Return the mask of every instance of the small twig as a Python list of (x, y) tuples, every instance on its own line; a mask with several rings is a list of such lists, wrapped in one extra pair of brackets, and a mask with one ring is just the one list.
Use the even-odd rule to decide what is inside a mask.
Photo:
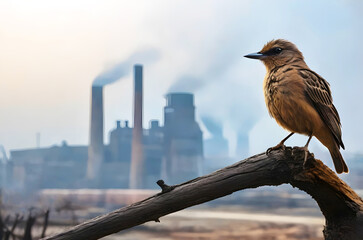
[(11, 229), (11, 235), (12, 235), (14, 240), (16, 239), (14, 232), (17, 225), (23, 218), (23, 216), (21, 216), (18, 214), (17, 213)]
[(32, 210), (29, 210), (29, 212), (28, 221), (27, 219), (24, 235), (24, 240), (32, 240), (32, 236), (31, 231), (34, 224), (36, 220), (36, 216), (32, 216), (32, 215), (31, 211), (34, 209), (30, 209)]
[(48, 225), (49, 213), (50, 211), (51, 210), (47, 209), (44, 216), (44, 220), (43, 229), (41, 234), (41, 238), (44, 238), (45, 237), (45, 233)]
[(170, 186), (166, 184), (165, 183), (163, 180), (159, 180), (156, 182), (159, 187), (160, 185), (161, 190), (162, 188), (162, 193), (166, 193), (171, 191), (175, 188), (174, 186)]
[(8, 225), (3, 225), (4, 233), (4, 235), (3, 240), (7, 240), (11, 237), (9, 236), (13, 236), (14, 240), (15, 239), (13, 231), (13, 229), (10, 229), (6, 226)]

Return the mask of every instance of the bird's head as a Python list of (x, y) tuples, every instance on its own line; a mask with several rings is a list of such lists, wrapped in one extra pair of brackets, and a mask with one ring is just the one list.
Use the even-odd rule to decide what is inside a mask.
[(278, 40), (273, 40), (265, 44), (261, 51), (243, 56), (252, 59), (258, 59), (262, 61), (268, 70), (270, 70), (278, 66), (282, 66), (286, 64), (292, 63), (296, 63), (300, 62), (304, 63), (304, 58), (302, 54), (294, 44), (286, 40), (280, 39), (276, 39)]

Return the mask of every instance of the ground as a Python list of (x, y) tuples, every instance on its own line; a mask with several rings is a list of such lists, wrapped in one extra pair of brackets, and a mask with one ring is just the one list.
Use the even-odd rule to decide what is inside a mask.
[[(162, 223), (149, 223), (126, 232), (105, 238), (108, 240), (133, 240), (138, 239), (161, 240), (238, 240), (250, 240), (254, 239), (269, 240), (290, 240), (301, 239), (318, 240), (322, 239), (322, 231), (323, 225), (318, 223), (324, 222), (322, 218), (296, 218), (292, 217), (291, 221), (295, 223), (287, 223), (289, 217), (279, 219), (280, 216), (261, 214), (250, 215), (253, 220), (247, 220), (250, 214), (239, 214), (234, 213), (230, 214), (221, 212), (217, 213), (200, 211), (186, 211), (160, 219)], [(217, 217), (211, 217), (212, 214)]]
[[(299, 239), (314, 240), (323, 240), (322, 229), (323, 231), (324, 218), (317, 212), (313, 209), (280, 209), (276, 212), (272, 211), (267, 212), (250, 211), (247, 209), (213, 208), (194, 208), (181, 211), (159, 219), (161, 223), (152, 222), (115, 234), (108, 236), (102, 239), (109, 240), (197, 240), (250, 240), (254, 239), (259, 240), (295, 240)], [(59, 227), (57, 230), (50, 228), (49, 231), (59, 231)]]

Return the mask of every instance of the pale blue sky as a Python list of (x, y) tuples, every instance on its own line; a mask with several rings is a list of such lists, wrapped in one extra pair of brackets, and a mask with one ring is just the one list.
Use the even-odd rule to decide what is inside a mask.
[[(156, 61), (144, 65), (145, 119), (144, 126), (151, 119), (162, 119), (163, 96), (168, 90), (191, 91), (195, 93), (198, 118), (205, 115), (216, 118), (224, 123), (226, 136), (232, 140), (234, 131), (245, 131), (250, 133), (250, 153), (257, 153), (278, 142), (286, 133), (269, 117), (263, 101), (262, 82), (265, 71), (262, 63), (241, 57), (248, 53), (258, 51), (268, 41), (275, 38), (285, 38), (295, 43), (304, 54), (308, 65), (330, 82), (335, 104), (341, 116), (343, 127), (343, 138), (348, 152), (362, 152), (361, 145), (363, 138), (362, 78), (361, 69), (363, 65), (361, 41), (363, 34), (363, 4), (358, 1), (236, 1), (228, 0), (212, 1), (208, 0), (192, 1), (55, 1), (37, 0), (33, 1), (3, 0), (0, 4), (0, 143), (7, 149), (35, 147), (36, 132), (41, 132), (41, 146), (47, 146), (67, 140), (69, 144), (88, 144), (90, 86), (94, 78), (107, 68), (127, 59), (136, 52), (146, 49), (155, 49), (160, 55)], [(129, 73), (123, 79), (105, 88), (105, 135), (113, 127), (117, 119), (132, 119), (132, 79)], [(303, 145), (306, 139), (298, 137), (288, 143)]]

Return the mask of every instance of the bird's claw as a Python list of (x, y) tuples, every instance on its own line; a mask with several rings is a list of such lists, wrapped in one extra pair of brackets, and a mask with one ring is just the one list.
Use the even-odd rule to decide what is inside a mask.
[(266, 151), (266, 155), (270, 154), (272, 151), (281, 149), (284, 150), (285, 150), (285, 145), (283, 143), (279, 143), (279, 144), (273, 147), (268, 148)]
[(304, 147), (298, 147), (296, 148), (300, 149), (304, 151), (304, 158), (303, 165), (303, 169), (306, 169), (307, 165), (307, 161), (309, 153), (308, 147), (306, 146)]
[(303, 147), (302, 150), (304, 150), (304, 156), (303, 169), (306, 169), (307, 160), (308, 154), (309, 151), (307, 147)]

